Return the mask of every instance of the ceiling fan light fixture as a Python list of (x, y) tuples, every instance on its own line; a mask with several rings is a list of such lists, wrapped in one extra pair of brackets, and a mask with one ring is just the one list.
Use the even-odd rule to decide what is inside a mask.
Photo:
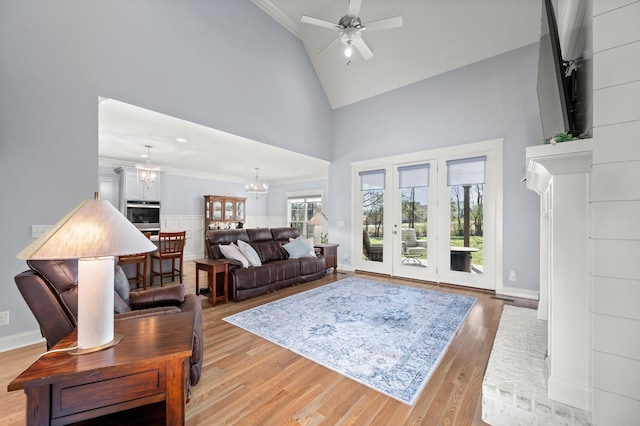
[(349, 58), (351, 57), (353, 53), (353, 49), (351, 45), (347, 45), (344, 51), (344, 53), (345, 57)]

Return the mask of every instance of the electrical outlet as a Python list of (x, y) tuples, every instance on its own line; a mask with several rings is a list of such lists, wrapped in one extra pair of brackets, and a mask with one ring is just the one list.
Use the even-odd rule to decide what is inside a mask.
[(512, 270), (511, 270), (509, 274), (509, 281), (516, 281), (516, 272)]
[(343, 263), (345, 263), (349, 264), (349, 257), (345, 255), (343, 258)]
[(9, 311), (2, 311), (4, 312), (0, 312), (0, 326), (8, 325), (9, 323)]

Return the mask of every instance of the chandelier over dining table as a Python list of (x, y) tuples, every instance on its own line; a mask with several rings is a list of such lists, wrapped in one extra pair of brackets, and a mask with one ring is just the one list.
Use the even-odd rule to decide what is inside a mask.
[(266, 195), (268, 192), (268, 187), (265, 183), (260, 183), (259, 178), (259, 168), (255, 168), (256, 174), (255, 182), (246, 185), (246, 193), (255, 198), (256, 199)]
[(144, 183), (147, 188), (151, 188), (154, 182), (157, 182), (159, 176), (160, 168), (151, 164), (150, 155), (150, 149), (153, 147), (150, 145), (145, 145), (147, 151), (146, 160), (144, 164), (136, 164), (135, 166), (137, 173), (137, 177), (138, 181)]

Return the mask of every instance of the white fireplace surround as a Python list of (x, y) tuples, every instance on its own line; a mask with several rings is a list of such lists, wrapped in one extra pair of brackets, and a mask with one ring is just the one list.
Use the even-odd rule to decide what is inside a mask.
[(591, 364), (591, 330), (589, 258), (590, 254), (588, 233), (589, 207), (589, 180), (592, 162), (592, 140), (580, 140), (552, 145), (541, 145), (527, 148), (527, 188), (540, 195), (540, 295), (538, 318), (548, 320), (548, 357), (549, 371), (548, 388), (549, 398), (591, 412), (591, 389), (592, 383)]

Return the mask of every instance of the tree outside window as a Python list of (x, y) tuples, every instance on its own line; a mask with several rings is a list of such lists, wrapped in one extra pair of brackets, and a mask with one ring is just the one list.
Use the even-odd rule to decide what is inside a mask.
[(316, 213), (322, 211), (322, 198), (319, 196), (310, 196), (306, 197), (302, 197), (290, 198), (288, 201), (288, 213), (289, 223), (291, 227), (297, 228), (301, 235), (305, 238), (309, 238), (314, 236), (314, 230), (315, 226), (308, 223), (314, 215)]

